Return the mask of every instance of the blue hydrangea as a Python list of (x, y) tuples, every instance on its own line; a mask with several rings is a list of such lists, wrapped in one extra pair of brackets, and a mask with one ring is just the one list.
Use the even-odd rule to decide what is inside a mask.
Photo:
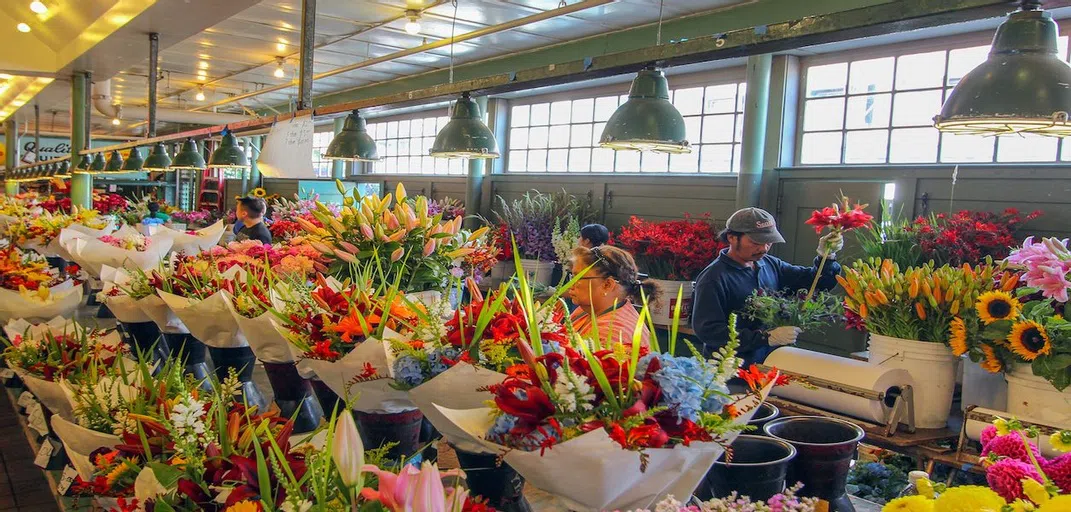
[(414, 387), (419, 385), (424, 382), (425, 378), (423, 370), (420, 361), (415, 357), (408, 355), (402, 355), (395, 360), (393, 366), (395, 380), (400, 383), (407, 386)]
[(561, 351), (561, 347), (559, 343), (555, 341), (549, 341), (541, 340), (544, 354), (555, 353)]
[(498, 444), (505, 444), (509, 433), (514, 427), (518, 418), (508, 414), (500, 414), (495, 420), (487, 434), (487, 439)]
[(447, 359), (456, 361), (460, 355), (460, 350), (454, 347), (446, 347), (431, 351), (428, 356), (429, 369), (432, 377), (437, 376), (451, 367), (443, 360)]
[[(704, 366), (697, 359), (690, 357), (676, 357), (662, 354), (658, 356), (661, 364), (660, 369), (651, 376), (662, 389), (661, 405), (666, 406), (677, 415), (678, 420), (696, 421), (700, 412), (720, 412), (728, 399), (715, 392), (728, 393), (727, 389), (724, 385), (716, 383), (714, 368)], [(651, 359), (650, 354), (641, 360), (639, 368), (646, 369)]]
[(865, 465), (865, 469), (873, 476), (879, 478), (887, 478), (891, 476), (891, 472), (888, 467), (883, 464), (876, 462), (870, 462)]

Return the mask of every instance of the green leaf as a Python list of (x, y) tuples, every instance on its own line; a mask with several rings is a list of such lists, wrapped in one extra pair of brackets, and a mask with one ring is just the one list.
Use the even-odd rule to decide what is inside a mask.
[(985, 327), (980, 334), (983, 338), (993, 340), (1005, 339), (1011, 331), (1012, 323), (1010, 320), (1000, 320)]
[(586, 344), (580, 344), (579, 346), (589, 362), (590, 368), (604, 394), (614, 409), (620, 410), (621, 408), (613, 389), (610, 384), (605, 374), (599, 361), (589, 349)]
[(175, 512), (174, 508), (173, 508), (163, 500), (158, 500), (154, 502), (154, 512)]
[(149, 462), (148, 465), (161, 485), (166, 488), (173, 488), (183, 474), (183, 471), (174, 466), (157, 462)]

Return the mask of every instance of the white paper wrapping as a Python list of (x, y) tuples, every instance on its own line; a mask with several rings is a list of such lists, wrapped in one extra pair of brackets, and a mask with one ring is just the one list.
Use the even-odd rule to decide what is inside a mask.
[(222, 348), (238, 348), (248, 346), (246, 339), (239, 333), (238, 326), (229, 310), (230, 297), (220, 290), (203, 300), (193, 299), (182, 297), (160, 290), (158, 294), (171, 310), (182, 322), (193, 336), (209, 347)]
[(190, 332), (180, 318), (172, 312), (171, 308), (157, 295), (150, 295), (136, 301), (137, 306), (153, 321), (155, 322), (162, 333), (167, 334), (184, 334)]
[[(116, 268), (137, 269), (146, 271), (159, 267), (161, 262), (172, 246), (173, 240), (166, 238), (150, 238), (150, 243), (145, 251), (139, 251), (122, 249), (100, 241), (95, 238), (71, 238), (64, 246), (70, 254), (71, 258), (92, 276), (100, 278), (104, 265)], [(115, 236), (124, 236), (124, 230), (128, 230), (129, 226), (124, 226)]]
[(455, 410), (477, 409), (484, 406), (485, 402), (493, 397), (488, 391), (477, 391), (477, 389), (500, 383), (508, 376), (498, 372), (464, 363), (459, 363), (421, 385), (409, 390), (409, 396), (413, 403), (417, 405), (426, 418), (440, 431), (446, 440), (459, 449), (477, 453), (495, 453), (482, 445), (470, 442), (468, 436), (452, 422), (443, 416), (436, 405)]
[[(1030, 423), (1051, 425), (1051, 422), (1046, 422), (1042, 420), (1011, 413), (1006, 411), (977, 407), (973, 411), (987, 414), (1007, 419), (1014, 417), (1022, 421)], [(1041, 435), (1039, 439), (1030, 437), (1030, 441), (1037, 444), (1043, 456), (1051, 458), (1060, 456), (1064, 453), (1054, 449), (1050, 443), (1048, 435)], [(980, 440), (982, 430), (992, 423), (968, 419), (965, 426), (967, 437), (975, 441)], [(1067, 425), (1052, 425), (1058, 427), (1067, 427)]]
[[(765, 365), (787, 371), (816, 377), (878, 392), (885, 392), (896, 386), (915, 385), (907, 370), (886, 368), (860, 361), (793, 347), (782, 347), (772, 352), (765, 361)], [(865, 420), (884, 424), (887, 412), (891, 409), (884, 403), (826, 389), (809, 389), (798, 383), (774, 388), (772, 395)]]
[(71, 332), (75, 329), (73, 320), (58, 316), (47, 321), (38, 323), (33, 323), (23, 318), (8, 321), (3, 328), (5, 336), (10, 340), (18, 336), (28, 337), (36, 339), (48, 333), (55, 335)]
[(410, 400), (407, 392), (395, 389), (390, 385), (393, 383), (390, 345), (389, 341), (370, 338), (356, 346), (353, 350), (338, 361), (332, 362), (310, 359), (302, 359), (301, 363), (308, 368), (333, 391), (344, 399), (348, 398), (347, 385), (354, 377), (363, 373), (368, 363), (372, 366), (378, 379), (349, 385), (349, 395), (354, 395), (358, 397), (352, 409), (368, 413), (397, 413), (415, 409), (416, 405)]
[(15, 290), (0, 289), (0, 322), (5, 322), (15, 319), (23, 318), (29, 320), (36, 320), (49, 319), (58, 316), (69, 318), (73, 317), (76, 310), (81, 305), (83, 293), (81, 286), (77, 286), (71, 279), (50, 288), (51, 295), (47, 302), (40, 301), (35, 298), (28, 297)]
[(258, 359), (268, 363), (286, 363), (295, 361), (294, 347), (275, 327), (275, 315), (270, 312), (266, 312), (254, 318), (247, 318), (234, 310), (233, 303), (228, 300), (228, 308), (242, 335)]
[(110, 234), (116, 230), (115, 220), (114, 217), (108, 217), (108, 221), (104, 228), (100, 229), (94, 229), (79, 223), (74, 223), (65, 228), (73, 231), (82, 233), (90, 237), (95, 238)]
[[(531, 484), (557, 497), (569, 510), (590, 511), (648, 508), (665, 495), (690, 496), (713, 464), (725, 451), (718, 443), (694, 443), (690, 446), (677, 446), (671, 449), (646, 449), (649, 461), (645, 472), (641, 472), (639, 454), (622, 448), (601, 428), (557, 445), (543, 453), (512, 450), (506, 452), (504, 460)], [(488, 408), (455, 410), (437, 406), (440, 413), (464, 432), (472, 444), (482, 444), (485, 448), (502, 452), (507, 449), (481, 439), (493, 423)], [(749, 411), (734, 419), (735, 424), (747, 423), (753, 415), (761, 398), (752, 396), (749, 402), (740, 403), (741, 408)], [(731, 444), (738, 433), (727, 435), (726, 444)], [(762, 395), (768, 394), (769, 386)]]
[(19, 219), (16, 217), (4, 214), (0, 214), (0, 232), (6, 232), (7, 227), (13, 223), (17, 222)]
[(194, 235), (164, 226), (158, 226), (153, 235), (156, 238), (170, 238), (173, 242), (171, 253), (181, 253), (188, 256), (193, 256), (218, 244), (226, 228), (225, 224), (220, 220), (214, 224), (196, 231)]
[(106, 265), (102, 267), (101, 276), (103, 288), (99, 296), (101, 302), (105, 304), (119, 322), (128, 323), (137, 323), (152, 322), (151, 318), (140, 308), (135, 300), (124, 293), (114, 296), (109, 296), (108, 293), (115, 289), (127, 286), (130, 281), (130, 275), (123, 269), (118, 269)]
[(52, 415), (51, 422), (53, 431), (60, 437), (72, 466), (76, 469), (83, 480), (90, 481), (95, 470), (89, 455), (96, 450), (105, 447), (113, 447), (121, 443), (121, 439), (117, 436), (94, 431), (76, 424), (58, 415)]
[(29, 375), (25, 370), (15, 367), (11, 367), (24, 383), (29, 391), (47, 408), (54, 414), (62, 416), (67, 419), (73, 419), (73, 412), (66, 394), (62, 386), (59, 382), (54, 382), (48, 381)]

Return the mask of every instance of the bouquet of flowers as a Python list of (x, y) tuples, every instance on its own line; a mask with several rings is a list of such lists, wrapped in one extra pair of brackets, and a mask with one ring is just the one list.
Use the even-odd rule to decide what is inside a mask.
[(407, 331), (415, 322), (415, 315), (395, 287), (371, 287), (367, 277), (345, 284), (318, 276), (315, 290), (296, 289), (289, 299), (272, 310), (279, 315), (278, 330), (294, 347), (297, 358), (340, 397), (348, 397), (352, 387), (360, 394), (352, 408), (359, 411), (395, 413), (415, 408), (403, 392), (391, 386), (395, 377), (390, 360), (391, 354), (389, 339), (401, 337), (398, 331)]
[(165, 237), (148, 240), (130, 226), (126, 226), (106, 237), (91, 237), (78, 233), (65, 233), (63, 246), (73, 260), (94, 277), (99, 278), (104, 266), (118, 268), (147, 270), (158, 267), (165, 256), (172, 249), (173, 240)]
[[(1049, 461), (1041, 456), (1036, 444), (1029, 439), (1040, 439), (1037, 427), (1026, 428), (1016, 419), (1007, 420), (998, 418), (982, 432), (983, 456), (986, 467), (986, 485), (969, 485), (952, 487), (923, 478), (915, 483), (917, 494), (898, 498), (888, 503), (882, 511), (909, 510), (929, 510), (937, 512), (948, 510), (1036, 510), (1040, 512), (1056, 512), (1066, 510), (1071, 506), (1071, 454), (1066, 453)], [(1052, 445), (1065, 453), (1071, 450), (1071, 431), (1061, 430), (1050, 434)]]
[(124, 236), (119, 236), (105, 235), (98, 238), (98, 240), (114, 247), (122, 249), (143, 252), (147, 249), (151, 241), (149, 237), (136, 233), (128, 233)]
[(979, 296), (975, 305), (977, 321), (963, 323), (963, 335), (953, 329), (953, 341), (978, 339), (970, 334), (979, 331), (982, 342), (976, 347), (981, 350), (987, 361), (992, 358), (993, 362), (982, 366), (994, 373), (1005, 369), (1008, 363), (1029, 364), (1034, 375), (1044, 378), (1060, 391), (1071, 385), (1071, 324), (1066, 319), (1068, 294), (1071, 284), (1066, 278), (1071, 268), (1071, 252), (1067, 247), (1067, 241), (1047, 238), (1035, 243), (1033, 237), (1029, 237), (1006, 260), (1009, 265), (1022, 271), (1016, 278), (1006, 280), (1001, 290)]
[[(454, 262), (474, 252), (474, 245), (480, 243), (487, 230), (482, 228), (463, 238), (459, 236), (462, 218), (444, 222), (439, 216), (429, 216), (426, 197), (409, 198), (400, 183), (394, 195), (389, 194), (383, 199), (370, 195), (361, 197), (354, 188), (353, 197), (346, 197), (341, 216), (335, 217), (326, 206), (321, 206), (313, 213), (324, 227), (319, 227), (299, 217), (296, 221), (314, 236), (313, 246), (327, 257), (332, 258), (331, 273), (341, 278), (359, 275), (358, 262), (371, 262), (386, 283), (399, 282), (401, 291), (412, 292), (443, 289), (449, 281), (450, 270)], [(339, 181), (340, 193), (345, 191)]]
[(456, 218), (465, 218), (465, 208), (463, 203), (459, 200), (446, 197), (441, 200), (431, 200), (428, 205), (429, 211), (429, 215), (433, 216), (437, 215), (441, 215), (443, 221), (450, 221)]
[(70, 317), (82, 302), (82, 288), (73, 280), (65, 280), (61, 278), (58, 271), (49, 267), (44, 258), (33, 252), (22, 251), (12, 245), (0, 250), (0, 321), (4, 322), (15, 319), (43, 319), (58, 316)]
[(151, 232), (155, 239), (171, 239), (171, 252), (178, 254), (195, 255), (216, 246), (227, 228), (221, 220), (215, 223), (199, 230), (180, 231), (161, 225), (152, 227)]
[(978, 263), (989, 257), (998, 260), (1008, 255), (1010, 248), (1015, 245), (1018, 233), (1024, 223), (1042, 216), (1042, 211), (1035, 211), (1023, 216), (1015, 208), (1010, 208), (1001, 213), (963, 210), (951, 215), (941, 213), (925, 217), (918, 217), (909, 228), (915, 235), (922, 254), (923, 261), (933, 260), (938, 264), (947, 264), (958, 266), (964, 263)]
[(718, 239), (718, 231), (714, 225), (709, 214), (705, 214), (697, 219), (685, 214), (685, 219), (659, 222), (650, 222), (633, 215), (616, 238), (616, 243), (635, 257), (640, 268), (656, 279), (689, 281), (694, 279), (703, 268), (712, 261), (725, 246)]
[(112, 193), (104, 194), (93, 194), (92, 203), (92, 208), (102, 214), (109, 215), (124, 210), (128, 207), (128, 201), (120, 195)]
[(308, 279), (313, 277), (313, 273), (294, 273), (278, 272), (270, 267), (250, 266), (244, 278), (233, 279), (233, 287), (228, 294), (231, 300), (228, 304), (228, 308), (240, 331), (259, 360), (269, 363), (289, 363), (295, 361), (295, 356), (290, 343), (275, 326), (276, 315), (272, 312), (272, 307), (285, 308), (285, 303), (296, 301), (296, 295), (304, 292), (292, 290), (304, 290)]
[(552, 242), (558, 262), (564, 265), (568, 264), (572, 256), (573, 250), (579, 246), (580, 238), (580, 225), (576, 218), (570, 218), (567, 224), (563, 227), (556, 225), (552, 233)]
[(213, 216), (211, 212), (205, 211), (177, 211), (171, 214), (171, 219), (191, 226), (202, 225), (200, 226), (206, 225), (212, 220)]
[(840, 296), (826, 292), (818, 292), (808, 300), (804, 289), (793, 292), (770, 292), (760, 289), (751, 295), (746, 302), (743, 314), (752, 320), (760, 322), (766, 328), (775, 328), (785, 326), (795, 326), (806, 332), (813, 331), (843, 319), (843, 305)]
[(20, 250), (14, 246), (8, 246), (0, 249), (0, 288), (8, 290), (36, 290), (42, 287), (49, 288), (62, 282), (58, 269), (51, 268), (45, 258), (34, 252)]
[[(553, 241), (554, 230), (563, 228), (568, 219), (574, 219), (579, 223), (587, 223), (595, 220), (596, 213), (590, 200), (582, 200), (564, 191), (554, 194), (546, 194), (533, 190), (526, 193), (523, 197), (509, 202), (498, 196), (500, 207), (494, 212), (499, 222), (507, 226), (524, 258), (554, 262), (557, 258)], [(502, 241), (509, 245), (509, 237), (505, 237)]]
[(990, 260), (975, 266), (965, 264), (960, 267), (943, 266), (935, 267), (932, 263), (902, 270), (890, 260), (870, 260), (856, 260), (843, 276), (837, 276), (837, 280), (847, 293), (844, 302), (849, 327), (862, 328), (871, 333), (904, 339), (943, 343), (949, 342), (949, 330), (955, 318), (970, 319), (975, 301), (983, 294), (994, 289), (1002, 271), (1002, 266)]
[(833, 203), (831, 207), (825, 207), (820, 210), (813, 211), (811, 217), (804, 223), (814, 226), (815, 232), (820, 235), (824, 230), (829, 230), (824, 246), (819, 248), (821, 259), (814, 279), (804, 300), (808, 300), (813, 296), (824, 266), (836, 244), (832, 240), (840, 240), (842, 245), (844, 233), (870, 224), (873, 217), (863, 211), (868, 205), (864, 204), (851, 204), (850, 199), (842, 195), (837, 203)]
[(244, 279), (245, 270), (237, 266), (233, 266), (223, 271), (205, 261), (179, 255), (173, 262), (173, 269), (166, 279), (159, 282), (161, 288), (156, 292), (174, 315), (179, 318), (193, 336), (209, 347), (222, 348), (238, 348), (248, 346), (248, 340), (241, 334), (229, 308), (235, 279)]
[(40, 215), (24, 217), (19, 222), (10, 224), (7, 230), (7, 238), (22, 248), (31, 249), (45, 256), (67, 256), (59, 240), (61, 232), (66, 229), (94, 238), (108, 234), (115, 230), (112, 218), (101, 216), (94, 210), (75, 209), (69, 214), (44, 212)]
[[(796, 496), (803, 484), (797, 484), (773, 496), (765, 502), (761, 501), (752, 502), (748, 496), (739, 496), (734, 492), (724, 498), (717, 498), (694, 505), (686, 505), (671, 495), (656, 504), (654, 508), (654, 512), (813, 512), (818, 510), (818, 499)], [(649, 508), (630, 512), (652, 512)]]

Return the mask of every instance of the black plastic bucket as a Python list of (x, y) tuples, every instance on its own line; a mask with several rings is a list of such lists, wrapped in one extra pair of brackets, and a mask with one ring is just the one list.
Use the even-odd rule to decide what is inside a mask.
[(367, 449), (378, 448), (388, 443), (398, 443), (388, 451), (388, 457), (392, 460), (399, 460), (403, 457), (407, 459), (416, 454), (420, 446), (420, 438), (423, 415), (418, 409), (397, 413), (367, 413), (355, 410), (355, 417), (363, 443)]
[(764, 431), (771, 437), (787, 442), (797, 449), (797, 455), (790, 465), (787, 477), (788, 482), (802, 482), (804, 486), (800, 496), (815, 497), (829, 503), (829, 510), (834, 512), (855, 511), (847, 496), (846, 483), (852, 459), (856, 452), (858, 444), (865, 434), (859, 426), (844, 420), (815, 416), (797, 416), (777, 419), (765, 424)]
[(197, 380), (201, 382), (201, 387), (207, 390), (211, 390), (210, 370), (206, 362), (206, 346), (190, 334), (186, 333), (163, 333), (162, 337), (170, 349), (169, 357), (179, 359), (184, 368), (185, 373), (191, 375)]
[(481, 496), (495, 509), (504, 512), (531, 512), (532, 508), (523, 495), (525, 479), (505, 462), (500, 462), (497, 455), (471, 452), (460, 450), (455, 447), (454, 449), (471, 495)]
[(765, 402), (760, 404), (752, 418), (747, 424), (756, 428), (748, 432), (749, 434), (758, 435), (764, 435), (763, 427), (769, 422), (780, 416), (780, 410), (775, 406), (769, 403)]
[(790, 463), (796, 455), (796, 449), (787, 442), (769, 437), (753, 435), (740, 435), (731, 446), (731, 457), (728, 463), (725, 455), (714, 464), (696, 493), (697, 497), (705, 501), (714, 498), (723, 498), (735, 491), (741, 496), (747, 496), (754, 500), (766, 500), (785, 489), (787, 472)]
[(274, 399), (280, 410), (281, 417), (294, 419), (294, 433), (300, 433), (309, 432), (317, 428), (323, 416), (323, 410), (313, 391), (310, 382), (300, 376), (293, 362), (283, 363), (262, 363), (273, 391)]
[(262, 412), (267, 410), (268, 403), (266, 399), (254, 383), (252, 377), (256, 359), (251, 349), (247, 347), (226, 348), (207, 347), (213, 362), (217, 379), (221, 382), (228, 377), (232, 368), (235, 372), (241, 385), (242, 397), (247, 405), (256, 407)]

